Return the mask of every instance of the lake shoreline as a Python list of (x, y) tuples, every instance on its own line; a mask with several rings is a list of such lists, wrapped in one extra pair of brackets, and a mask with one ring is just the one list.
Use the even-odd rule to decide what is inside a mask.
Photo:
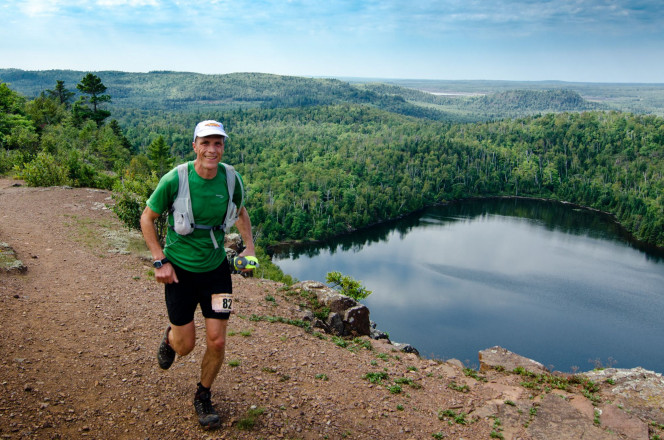
[[(283, 272), (299, 280), (325, 281), (327, 272), (337, 271), (357, 280), (375, 293), (363, 303), (371, 310), (371, 317), (381, 330), (389, 332), (392, 340), (407, 342), (428, 358), (456, 358), (471, 364), (478, 350), (493, 345), (500, 345), (566, 372), (574, 366), (584, 369), (585, 362), (614, 365), (612, 359), (618, 358), (621, 367), (634, 366), (630, 360), (643, 362), (645, 368), (657, 367), (658, 354), (648, 355), (630, 343), (636, 325), (645, 345), (661, 347), (661, 342), (653, 341), (659, 319), (652, 312), (661, 305), (662, 261), (655, 255), (642, 253), (617, 234), (619, 227), (612, 216), (574, 204), (533, 197), (498, 196), (468, 199), (441, 204), (410, 219), (362, 233), (344, 234), (337, 241), (298, 243), (298, 247), (274, 256), (274, 262)], [(543, 351), (537, 339), (560, 345), (560, 356)], [(580, 333), (588, 336), (580, 345), (575, 343)], [(546, 335), (546, 328), (556, 330)], [(442, 337), (430, 339), (429, 334)]]
[(495, 196), (475, 196), (457, 200), (441, 202), (427, 206), (397, 217), (372, 223), (362, 227), (349, 229), (347, 232), (336, 234), (325, 239), (317, 240), (310, 239), (298, 240), (287, 240), (278, 242), (265, 247), (268, 254), (271, 257), (293, 247), (304, 247), (319, 244), (323, 244), (355, 233), (365, 231), (380, 226), (385, 226), (412, 216), (418, 215), (430, 208), (440, 207), (470, 201), (493, 200), (530, 200), (555, 203), (574, 207), (603, 215), (610, 219), (614, 224), (620, 228), (622, 238), (641, 251), (654, 253), (664, 258), (664, 246), (659, 247), (638, 239), (618, 221), (615, 214), (605, 211), (571, 202), (555, 199), (541, 197), (506, 195), (497, 195)]

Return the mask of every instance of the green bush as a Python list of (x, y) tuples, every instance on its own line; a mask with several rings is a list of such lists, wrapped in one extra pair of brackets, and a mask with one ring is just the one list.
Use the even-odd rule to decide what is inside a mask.
[(76, 150), (70, 151), (66, 161), (66, 165), (68, 169), (68, 176), (72, 183), (72, 186), (79, 187), (95, 187), (95, 179), (96, 171), (94, 167), (81, 159), (81, 154)]
[(338, 287), (342, 294), (350, 297), (358, 301), (367, 297), (373, 292), (360, 285), (362, 284), (349, 276), (343, 275), (339, 272), (335, 271), (333, 272), (328, 272), (326, 276), (326, 282), (331, 283), (333, 287)]
[(22, 151), (18, 150), (10, 150), (0, 149), (0, 174), (4, 174), (8, 172), (18, 166), (26, 162), (25, 155)]
[(140, 219), (145, 203), (145, 199), (126, 189), (123, 185), (120, 190), (117, 190), (113, 196), (115, 203), (112, 208), (112, 210), (118, 217), (122, 221), (124, 225), (132, 229), (140, 230)]
[(24, 179), (28, 185), (36, 187), (41, 186), (54, 186), (69, 185), (70, 181), (68, 177), (68, 172), (67, 168), (57, 163), (54, 157), (47, 153), (39, 153), (35, 159), (30, 162), (24, 164), (24, 168), (20, 173), (20, 177)]
[(111, 190), (113, 189), (118, 181), (117, 176), (103, 172), (98, 172), (95, 176), (94, 182), (93, 183), (93, 187), (102, 189)]
[[(132, 229), (140, 230), (140, 218), (147, 200), (157, 186), (158, 178), (153, 172), (150, 176), (138, 175), (131, 177), (127, 177), (121, 181), (116, 179), (112, 188), (114, 193), (113, 197), (115, 204), (111, 209), (126, 226)], [(159, 240), (163, 242), (166, 232), (166, 225), (167, 213), (164, 213), (156, 223)]]

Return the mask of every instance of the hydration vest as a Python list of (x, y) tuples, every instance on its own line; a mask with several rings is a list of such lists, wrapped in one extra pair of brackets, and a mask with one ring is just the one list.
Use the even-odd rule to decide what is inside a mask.
[(227, 184), (229, 199), (225, 218), (223, 224), (219, 225), (206, 225), (196, 224), (193, 213), (189, 188), (188, 175), (188, 161), (177, 166), (179, 181), (178, 194), (174, 201), (171, 209), (174, 221), (173, 230), (180, 235), (187, 235), (191, 233), (196, 229), (200, 229), (209, 230), (211, 239), (216, 250), (219, 246), (213, 232), (217, 230), (223, 230), (226, 234), (237, 220), (239, 215), (239, 209), (242, 207), (244, 199), (244, 188), (241, 179), (236, 179), (240, 183), (241, 193), (241, 201), (239, 207), (234, 203), (233, 198), (235, 188), (236, 174), (234, 167), (224, 163), (220, 163), (225, 167)]

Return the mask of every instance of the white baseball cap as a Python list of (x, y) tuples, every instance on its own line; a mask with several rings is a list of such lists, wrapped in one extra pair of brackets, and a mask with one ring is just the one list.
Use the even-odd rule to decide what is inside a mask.
[(194, 133), (194, 139), (193, 137), (194, 143), (197, 137), (202, 137), (214, 135), (220, 135), (224, 137), (224, 138), (228, 138), (228, 136), (224, 130), (223, 124), (217, 121), (211, 120), (207, 120), (198, 123), (196, 127)]

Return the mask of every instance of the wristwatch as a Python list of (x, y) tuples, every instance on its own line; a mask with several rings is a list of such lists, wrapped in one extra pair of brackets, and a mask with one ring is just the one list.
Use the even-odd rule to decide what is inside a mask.
[(170, 261), (166, 258), (165, 258), (161, 260), (155, 260), (153, 263), (153, 267), (157, 269), (161, 268), (164, 264), (168, 263)]

